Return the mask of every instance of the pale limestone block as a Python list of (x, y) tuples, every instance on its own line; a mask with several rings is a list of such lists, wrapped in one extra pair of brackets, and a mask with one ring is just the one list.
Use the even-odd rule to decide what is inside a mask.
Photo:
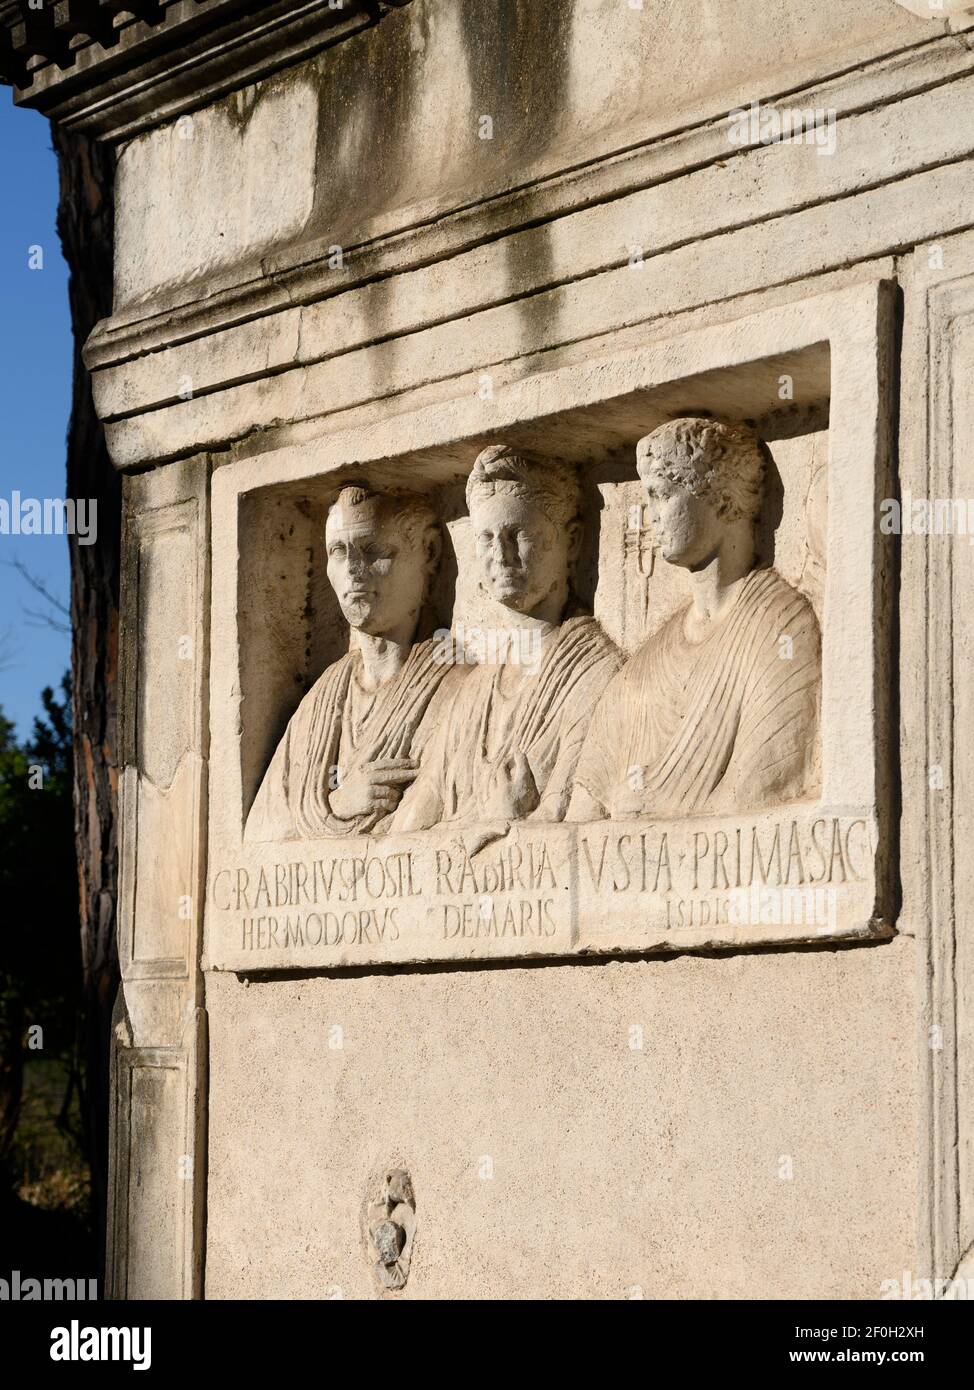
[[(775, 6), (609, 0), (521, 6), (502, 34), (479, 5), (417, 0), (373, 25), (174, 121), (161, 112), (118, 155), (115, 309), (87, 344), (96, 402), (127, 488), (122, 640), (120, 990), (113, 1043), (111, 1289), (120, 1297), (191, 1297), (218, 1297), (879, 1297), (890, 1278), (963, 1274), (972, 1236), (971, 949), (960, 925), (968, 901), (970, 644), (964, 622), (974, 549), (921, 547), (878, 528), (880, 511), (905, 488), (932, 497), (967, 496), (972, 362), (972, 71), (968, 7), (882, 0), (784, 0)], [(751, 507), (727, 507), (716, 463), (700, 492), (666, 451), (669, 492), (646, 463), (668, 422), (702, 415), (767, 451)], [(789, 678), (754, 694), (770, 641), (798, 640), (808, 673), (786, 749), (776, 746)], [(574, 806), (587, 746), (598, 770), (621, 757), (641, 773), (629, 799)], [(700, 539), (731, 566), (703, 604), (689, 603)], [(641, 758), (625, 753), (648, 709), (665, 730)], [(728, 633), (718, 662), (695, 662), (692, 647)], [(813, 139), (791, 138), (789, 122), (811, 115)], [(673, 649), (669, 682), (652, 665)]]
[(390, 1163), (408, 1168), (417, 1195), (417, 1239), (405, 1299), (542, 1299), (703, 1298), (880, 1298), (882, 1281), (917, 1267), (915, 1110), (916, 1054), (912, 1009), (916, 943), (903, 939), (875, 947), (617, 962), (573, 968), (441, 971), (255, 981), (247, 988), (230, 974), (209, 977), (212, 1063), (207, 1289), (210, 1298), (375, 1298), (377, 1293), (363, 1217)]
[(157, 288), (194, 279), (231, 263), (252, 258), (261, 248), (301, 233), (313, 206), (318, 110), (317, 95), (311, 83), (284, 79), (273, 79), (229, 96), (216, 105), (139, 136), (123, 149), (118, 166), (116, 196), (115, 307), (138, 301)]

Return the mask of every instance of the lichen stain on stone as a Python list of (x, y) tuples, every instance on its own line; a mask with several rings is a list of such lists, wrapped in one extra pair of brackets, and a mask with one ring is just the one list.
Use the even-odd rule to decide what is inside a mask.
[(309, 87), (314, 85), (312, 74), (308, 70), (308, 63), (278, 74), (274, 74), (233, 92), (216, 104), (216, 109), (223, 112), (231, 128), (241, 135), (245, 134), (256, 110), (270, 98), (286, 93), (290, 89), (301, 86)]
[(564, 128), (569, 44), (575, 7), (572, 0), (529, 6), (521, 0), (467, 0), (458, 7), (463, 49), (471, 89), (478, 112), (493, 116), (495, 148), (506, 156), (516, 155), (520, 165), (542, 156)]
[[(539, 6), (525, 5), (516, 0), (473, 0), (462, 7), (465, 56), (472, 90), (481, 110), (494, 116), (494, 141), (484, 141), (486, 160), (493, 144), (512, 174), (541, 159), (556, 140), (565, 134), (570, 40), (575, 8), (573, 0)], [(554, 279), (554, 263), (547, 226), (542, 225), (525, 236), (506, 238), (507, 278), (511, 294), (518, 294), (525, 283), (545, 285)], [(521, 349), (527, 352), (540, 345), (557, 317), (558, 299), (546, 294), (516, 300), (521, 327)]]
[[(459, 203), (502, 191), (567, 131), (565, 110), (569, 69), (569, 45), (575, 7), (571, 0), (548, 4), (526, 4), (521, 0), (419, 0), (313, 59), (320, 95), (318, 184), (313, 222), (321, 234), (352, 245), (371, 219), (411, 203), (448, 198)], [(419, 97), (432, 77), (434, 56), (449, 63), (456, 48), (455, 62), (462, 66), (470, 99), (442, 107), (442, 125), (430, 131), (428, 145), (419, 136)], [(492, 139), (479, 139), (478, 124), (482, 116), (492, 117)], [(354, 205), (346, 194), (354, 186)]]
[[(368, 236), (370, 221), (413, 204), (448, 207), (502, 193), (566, 134), (570, 44), (575, 8), (573, 0), (541, 5), (512, 0), (419, 0), (318, 56), (306, 66), (312, 70), (320, 93), (315, 206), (305, 233), (323, 236), (348, 251)], [(465, 96), (443, 111), (442, 127), (431, 130), (428, 145), (418, 136), (422, 85), (430, 80), (435, 56), (454, 55), (465, 77)], [(554, 267), (545, 232), (535, 234), (509, 243), (509, 281), (514, 295), (525, 282), (547, 283)], [(372, 286), (362, 305), (373, 337), (385, 337), (395, 286)], [(519, 304), (525, 345), (551, 324), (553, 304), (528, 298)], [(492, 118), (492, 139), (480, 139), (478, 127), (481, 116)], [(383, 351), (383, 369), (395, 368), (395, 349)]]
[[(370, 28), (319, 55), (315, 60), (320, 98), (317, 159), (318, 183), (313, 223), (338, 244), (354, 243), (367, 222), (382, 211), (396, 206), (403, 182), (415, 180), (416, 171), (409, 147), (413, 94), (420, 70), (409, 45), (409, 10), (388, 15), (380, 26)], [(354, 185), (354, 201), (346, 195)]]

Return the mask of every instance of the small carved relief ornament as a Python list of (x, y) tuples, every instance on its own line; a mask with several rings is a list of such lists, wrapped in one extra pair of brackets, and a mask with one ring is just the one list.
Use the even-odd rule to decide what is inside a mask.
[(404, 1169), (393, 1169), (386, 1172), (380, 1197), (369, 1205), (367, 1217), (368, 1231), (378, 1279), (384, 1289), (399, 1290), (404, 1287), (408, 1278), (416, 1226), (415, 1201), (411, 1179)]

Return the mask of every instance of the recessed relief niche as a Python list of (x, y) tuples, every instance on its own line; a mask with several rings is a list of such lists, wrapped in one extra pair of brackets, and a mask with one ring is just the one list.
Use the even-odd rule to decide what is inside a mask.
[[(477, 454), (464, 488), (402, 489), (357, 478), (318, 497), (266, 502), (252, 530), (271, 533), (259, 566), (242, 565), (240, 610), (264, 638), (247, 643), (254, 662), (246, 683), (245, 785), (254, 790), (244, 820), (247, 842), (309, 840), (469, 826), (498, 839), (514, 822), (550, 823), (757, 809), (815, 796), (819, 781), (820, 605), (827, 435), (818, 432), (777, 446), (789, 483), (789, 519), (784, 518), (784, 482), (772, 451), (751, 426), (691, 415), (658, 426), (636, 445), (637, 480), (589, 477), (573, 462), (498, 441)], [(277, 656), (275, 673), (265, 667), (268, 649)]]
[(416, 460), (355, 466), (241, 493), (238, 503), (239, 811), (234, 858), (211, 876), (210, 908), (233, 968), (606, 950), (814, 938), (870, 929), (876, 829), (865, 806), (823, 803), (823, 689), (829, 686), (826, 650), (830, 431), (827, 398), (783, 409), (729, 411), (725, 383), (720, 405), (661, 402), (641, 418), (608, 418), (601, 443), (592, 418), (480, 440)]

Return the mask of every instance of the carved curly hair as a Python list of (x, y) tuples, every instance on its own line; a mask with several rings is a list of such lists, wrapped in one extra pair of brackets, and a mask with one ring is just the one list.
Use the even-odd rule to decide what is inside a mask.
[(664, 423), (637, 443), (637, 470), (645, 484), (651, 475), (661, 475), (696, 496), (708, 500), (720, 517), (756, 521), (761, 509), (766, 462), (765, 448), (755, 431), (742, 424), (724, 422), (704, 417), (683, 417)]
[(468, 509), (475, 498), (495, 495), (497, 491), (510, 495), (527, 497), (536, 502), (555, 526), (562, 527), (578, 518), (581, 510), (581, 491), (577, 471), (574, 466), (564, 461), (547, 459), (509, 445), (497, 444), (486, 448), (478, 455), (467, 481), (466, 494)]
[(328, 511), (329, 518), (333, 512), (372, 508), (382, 518), (395, 518), (409, 543), (425, 542), (441, 536), (441, 526), (436, 511), (424, 497), (416, 493), (393, 491), (373, 491), (369, 486), (345, 485)]

